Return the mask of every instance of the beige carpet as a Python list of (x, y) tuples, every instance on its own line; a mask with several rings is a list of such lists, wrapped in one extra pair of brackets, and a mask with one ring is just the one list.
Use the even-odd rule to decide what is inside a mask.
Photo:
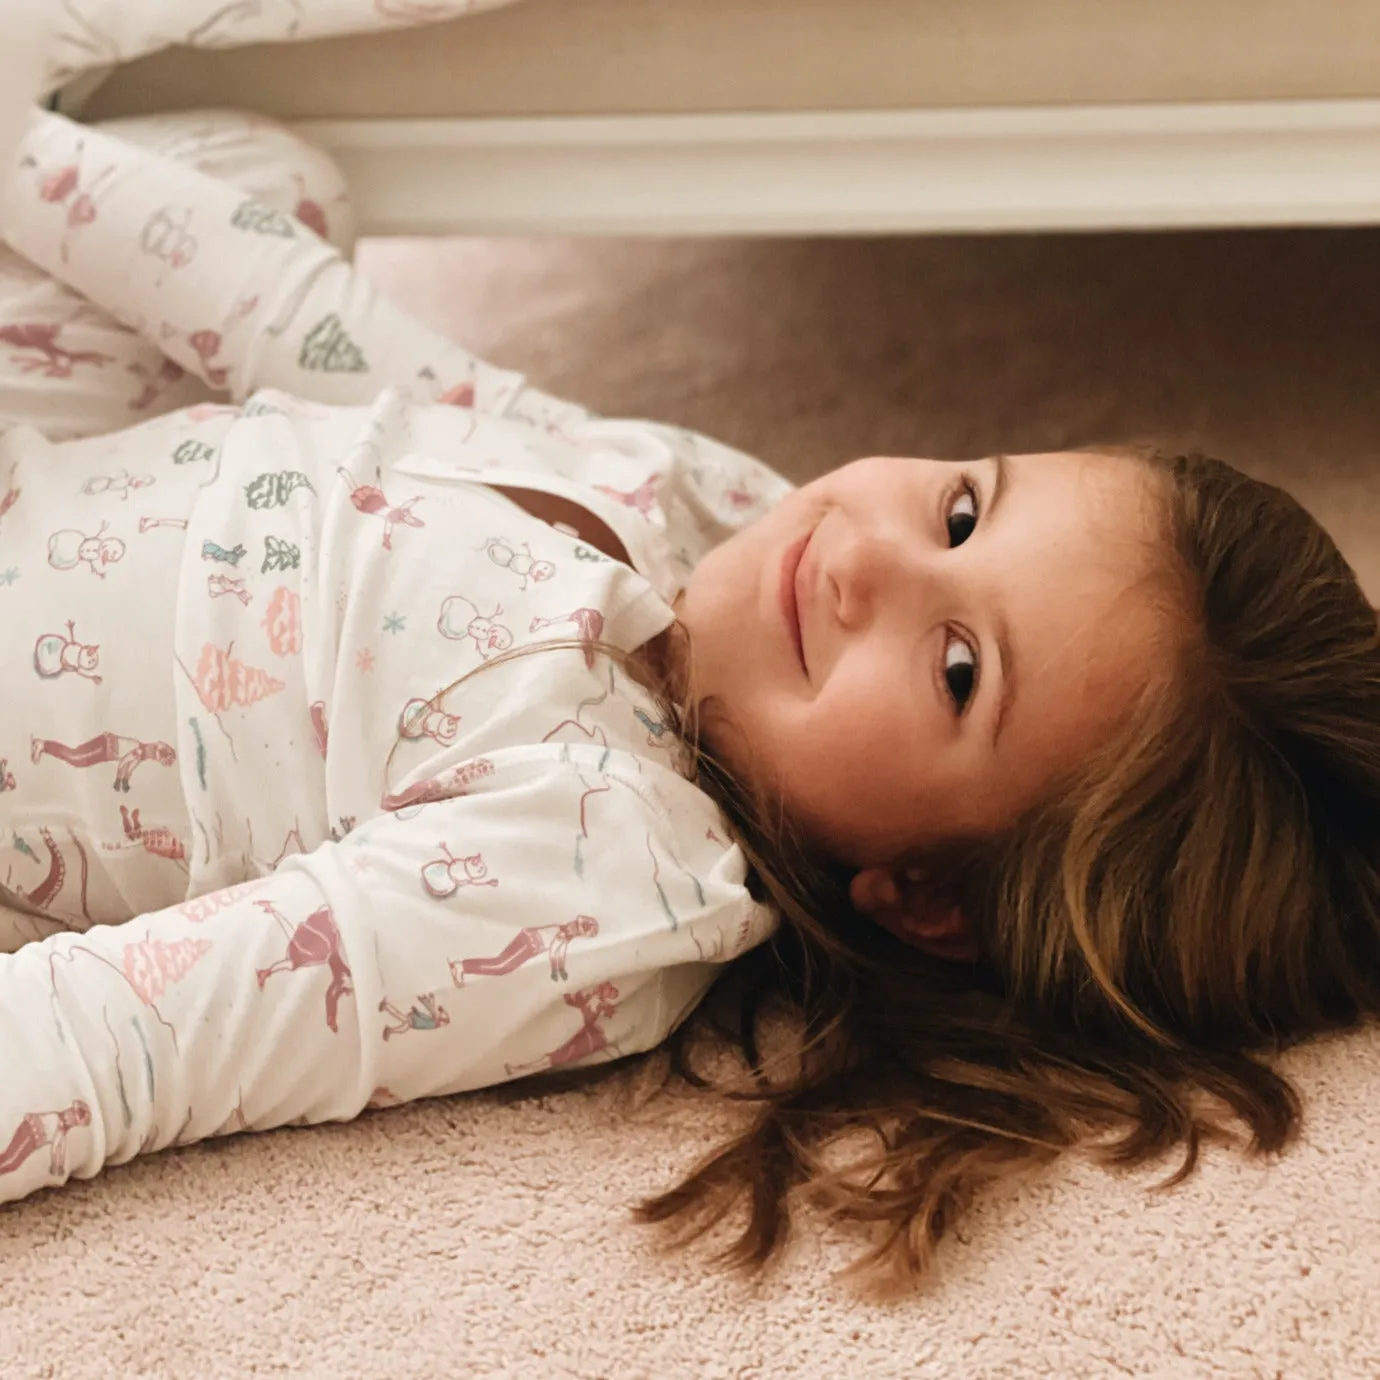
[[(1273, 1166), (1218, 1151), (1190, 1184), (1166, 1196), (1075, 1162), (985, 1203), (950, 1247), (930, 1288), (902, 1305), (861, 1304), (828, 1276), (849, 1257), (846, 1241), (803, 1235), (782, 1270), (758, 1290), (707, 1271), (701, 1254), (661, 1259), (623, 1207), (691, 1163), (724, 1121), (696, 1099), (682, 1096), (629, 1120), (607, 1088), (524, 1101), (499, 1093), (379, 1113), (353, 1125), (250, 1136), (158, 1156), (0, 1212), (0, 1373), (5, 1379), (284, 1375), (359, 1380), (485, 1376), (720, 1380), (1122, 1376), (1345, 1380), (1380, 1376), (1380, 1038), (1367, 1034), (1317, 1044), (1290, 1057), (1309, 1109), (1303, 1144)], [(758, 452), (799, 479), (864, 453), (974, 454), (1151, 434), (1202, 447), (1289, 484), (1330, 524), (1380, 599), (1380, 390), (1374, 386), (1380, 328), (1380, 232), (807, 243), (367, 244), (360, 255), (406, 304), (502, 363), (597, 408), (681, 421)]]

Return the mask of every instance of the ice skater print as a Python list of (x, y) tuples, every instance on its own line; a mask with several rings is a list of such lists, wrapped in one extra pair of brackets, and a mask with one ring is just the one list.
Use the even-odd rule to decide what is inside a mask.
[(494, 770), (493, 762), (485, 758), (475, 758), (458, 764), (437, 776), (417, 782), (400, 792), (383, 794), (380, 801), (380, 810), (396, 814), (430, 803), (467, 794), (469, 785), (474, 781), (492, 775)]
[(605, 623), (604, 615), (596, 609), (581, 607), (570, 613), (549, 618), (533, 617), (528, 631), (533, 632), (567, 623), (574, 623), (580, 641), (584, 644), (583, 653), (587, 667), (592, 670), (595, 662), (594, 644), (601, 638)]
[(397, 507), (390, 504), (381, 487), (374, 485), (358, 485), (345, 467), (337, 467), (339, 473), (349, 488), (351, 503), (359, 513), (380, 517), (384, 524), (382, 543), (383, 549), (392, 551), (392, 534), (395, 526), (402, 525), (414, 528), (423, 528), (426, 523), (412, 511), (414, 505), (421, 501), (421, 496), (415, 496)]
[(101, 684), (102, 678), (96, 671), (99, 664), (100, 648), (98, 644), (85, 644), (79, 641), (75, 633), (74, 621), (70, 620), (66, 623), (67, 635), (56, 633), (41, 634), (36, 641), (33, 660), (36, 673), (43, 679), (56, 679), (69, 672), (90, 680), (95, 684)]
[(112, 763), (116, 766), (112, 787), (118, 792), (130, 792), (132, 774), (140, 764), (147, 762), (171, 768), (177, 760), (174, 748), (164, 741), (144, 742), (135, 737), (104, 732), (72, 747), (54, 739), (35, 737), (31, 738), (31, 762), (37, 766), (47, 757), (81, 769)]
[[(185, 844), (173, 831), (161, 826), (145, 826), (141, 824), (139, 809), (132, 809), (122, 804), (120, 810), (124, 835), (127, 842), (136, 844), (149, 854), (170, 861), (187, 871), (187, 856)], [(102, 848), (108, 851), (121, 851), (125, 845), (121, 843), (111, 844), (103, 843)]]
[(656, 503), (656, 487), (661, 473), (656, 473), (649, 476), (636, 490), (624, 491), (607, 485), (597, 484), (593, 487), (624, 506), (632, 507), (643, 517), (648, 517)]
[(578, 915), (571, 922), (523, 928), (498, 955), (448, 961), (453, 984), (458, 988), (464, 987), (466, 976), (502, 976), (511, 973), (544, 953), (548, 956), (551, 981), (568, 981), (566, 962), (569, 945), (577, 939), (595, 938), (599, 932), (599, 922), (592, 916)]
[(244, 606), (248, 606), (252, 601), (252, 593), (247, 589), (244, 577), (232, 577), (221, 574), (213, 574), (207, 577), (207, 589), (209, 598), (232, 597), (236, 599)]
[(295, 927), (270, 901), (258, 901), (257, 905), (278, 922), (288, 940), (286, 956), (268, 967), (255, 970), (260, 991), (270, 977), (280, 972), (293, 972), (306, 967), (326, 966), (330, 973), (330, 981), (325, 994), (326, 1024), (333, 1033), (338, 1033), (338, 1008), (341, 997), (353, 994), (352, 975), (341, 952), (342, 940), (330, 906), (322, 906)]
[(617, 1046), (609, 1040), (599, 1022), (612, 1018), (617, 1012), (620, 992), (612, 982), (602, 982), (593, 988), (563, 995), (564, 1002), (580, 1012), (582, 1019), (582, 1028), (567, 1041), (536, 1060), (520, 1064), (505, 1063), (505, 1070), (510, 1077), (524, 1076), (560, 1067), (610, 1049), (617, 1055)]
[(512, 648), (514, 637), (511, 629), (493, 621), (503, 612), (502, 605), (496, 606), (492, 614), (482, 615), (475, 604), (464, 596), (458, 594), (447, 597), (442, 603), (436, 629), (444, 636), (452, 640), (472, 639), (482, 659)]
[(445, 1009), (438, 1005), (434, 994), (422, 994), (406, 1014), (385, 998), (379, 1002), (379, 1011), (390, 1016), (395, 1023), (383, 1029), (382, 1038), (386, 1041), (395, 1036), (417, 1031), (432, 1031), (450, 1025), (450, 1018)]
[(67, 571), (85, 563), (94, 575), (105, 579), (107, 566), (117, 563), (124, 557), (126, 550), (125, 542), (118, 538), (104, 536), (109, 524), (103, 522), (95, 534), (89, 536), (78, 529), (62, 529), (52, 534), (48, 541), (48, 563), (56, 570)]
[(447, 899), (464, 886), (498, 887), (499, 879), (488, 876), (488, 867), (481, 854), (458, 857), (453, 855), (448, 845), (443, 842), (438, 845), (442, 851), (442, 858), (427, 862), (421, 869), (422, 884), (428, 895), (436, 899)]
[(413, 741), (428, 738), (443, 746), (448, 746), (454, 742), (458, 734), (460, 718), (440, 710), (429, 701), (421, 698), (413, 698), (407, 702), (399, 716), (398, 731), (402, 738)]
[(34, 323), (0, 325), (0, 341), (23, 353), (9, 355), (9, 363), (25, 374), (40, 373), (48, 379), (70, 379), (77, 365), (88, 365), (97, 369), (113, 362), (113, 356), (92, 350), (71, 350), (59, 344), (59, 338), (67, 323)]
[(87, 1103), (78, 1098), (62, 1110), (27, 1113), (0, 1154), (0, 1176), (16, 1173), (32, 1156), (47, 1148), (48, 1152), (48, 1173), (59, 1180), (65, 1175), (67, 1138), (73, 1130), (91, 1125), (91, 1112)]
[(485, 551), (495, 565), (509, 570), (519, 577), (521, 590), (526, 593), (529, 579), (534, 583), (545, 582), (556, 574), (556, 566), (548, 561), (534, 558), (527, 543), (521, 543), (521, 551), (516, 550), (504, 537), (488, 538), (483, 546), (475, 549)]
[(156, 481), (153, 476), (142, 474), (131, 476), (126, 469), (122, 468), (113, 475), (97, 475), (87, 479), (81, 487), (81, 494), (88, 497), (110, 494), (114, 495), (122, 501), (127, 501), (131, 493), (153, 485)]

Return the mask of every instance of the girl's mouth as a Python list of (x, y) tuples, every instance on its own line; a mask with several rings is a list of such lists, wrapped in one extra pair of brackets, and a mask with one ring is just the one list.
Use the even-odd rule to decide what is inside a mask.
[(779, 585), (779, 603), (788, 634), (793, 645), (803, 673), (808, 677), (808, 669), (805, 660), (800, 622), (797, 582), (800, 565), (813, 533), (813, 531), (793, 543), (787, 550), (782, 561)]

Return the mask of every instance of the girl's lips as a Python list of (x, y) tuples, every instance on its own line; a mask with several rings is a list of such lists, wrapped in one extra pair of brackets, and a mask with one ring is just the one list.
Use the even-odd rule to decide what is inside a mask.
[(800, 626), (797, 587), (797, 576), (802, 559), (813, 534), (812, 532), (793, 543), (787, 550), (782, 561), (779, 585), (779, 602), (788, 633), (796, 652), (803, 673), (808, 674), (803, 647), (803, 640)]

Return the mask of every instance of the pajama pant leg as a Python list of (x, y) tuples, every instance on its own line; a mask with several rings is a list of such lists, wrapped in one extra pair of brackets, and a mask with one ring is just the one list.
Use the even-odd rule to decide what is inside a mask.
[[(0, 246), (0, 627), (0, 904), (0, 953), (59, 930), (120, 921), (185, 899), (190, 825), (183, 789), (175, 695), (173, 633), (185, 526), (236, 409), (214, 403), (209, 387), (164, 358), (155, 345)], [(328, 159), (272, 123), (218, 112), (109, 122), (121, 136), (220, 176), (273, 209), (295, 214), (348, 248), (353, 233), (341, 178)], [(210, 597), (239, 597), (233, 551), (206, 565)], [(168, 255), (178, 252), (178, 227), (161, 226)]]
[[(0, 434), (15, 424), (28, 423), (51, 440), (102, 434), (132, 426), (149, 417), (213, 398), (212, 389), (161, 353), (155, 341), (140, 336), (0, 243)], [(252, 115), (223, 111), (110, 120), (97, 127), (125, 140), (182, 162), (248, 192), (267, 208), (294, 216), (349, 255), (354, 239), (353, 219), (343, 178), (330, 158), (274, 123)], [(50, 175), (45, 195), (66, 205), (68, 221), (80, 225), (100, 187), (82, 188), (69, 171)], [(154, 249), (172, 263), (189, 242), (186, 232), (172, 213), (149, 232)]]

